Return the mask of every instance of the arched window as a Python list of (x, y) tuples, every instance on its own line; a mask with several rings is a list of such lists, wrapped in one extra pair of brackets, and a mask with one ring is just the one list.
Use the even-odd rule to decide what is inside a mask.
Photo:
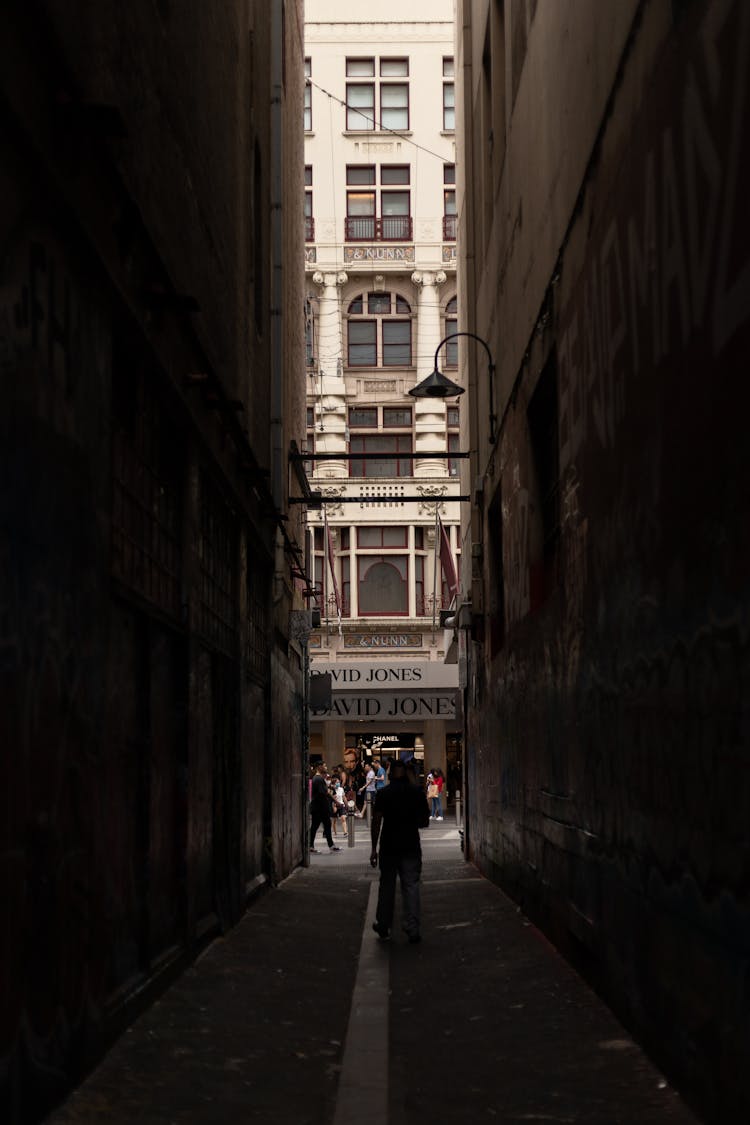
[(403, 297), (394, 293), (369, 292), (358, 295), (350, 302), (347, 312), (347, 362), (350, 367), (395, 367), (412, 366), (411, 321), (411, 307)]
[(360, 614), (364, 616), (403, 615), (408, 613), (408, 560), (406, 556), (391, 556), (387, 558), (375, 556), (360, 556), (358, 560), (359, 572), (358, 594)]
[(359, 613), (363, 616), (407, 615), (408, 611), (409, 544), (409, 532), (406, 526), (385, 525), (358, 528), (356, 534), (357, 556), (356, 560), (357, 572)]
[[(454, 295), (447, 303), (445, 307), (444, 322), (444, 336), (448, 336), (458, 331), (457, 306), (457, 299)], [(458, 365), (458, 339), (450, 340), (445, 346), (444, 353), (444, 365), (454, 367)]]

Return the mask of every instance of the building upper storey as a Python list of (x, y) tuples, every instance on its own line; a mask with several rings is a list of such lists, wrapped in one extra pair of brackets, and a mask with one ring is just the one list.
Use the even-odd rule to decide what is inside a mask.
[(448, 267), (455, 263), (455, 138), (454, 0), (397, 2), (390, 0), (377, 6), (377, 17), (365, 22), (342, 19), (342, 5), (331, 0), (311, 0), (306, 6), (305, 49), (306, 84), (305, 107), (305, 182), (306, 256), (309, 264), (328, 266), (402, 268), (412, 263)]

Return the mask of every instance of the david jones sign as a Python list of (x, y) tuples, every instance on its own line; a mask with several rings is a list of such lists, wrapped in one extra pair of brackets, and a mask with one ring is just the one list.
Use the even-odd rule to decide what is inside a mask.
[(424, 661), (411, 663), (375, 664), (355, 664), (316, 663), (311, 671), (312, 675), (325, 672), (331, 674), (333, 695), (331, 711), (316, 715), (316, 719), (394, 719), (431, 718), (454, 719), (456, 715), (457, 666)]

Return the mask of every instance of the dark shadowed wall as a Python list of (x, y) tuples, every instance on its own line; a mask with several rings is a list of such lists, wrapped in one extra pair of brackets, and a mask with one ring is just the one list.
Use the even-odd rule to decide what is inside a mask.
[(586, 972), (710, 1121), (744, 1120), (750, 1112), (747, 1065), (750, 1043), (750, 850), (749, 628), (750, 622), (750, 458), (744, 414), (750, 345), (750, 230), (744, 202), (750, 185), (750, 12), (742, 2), (654, 2), (612, 5), (459, 4), (471, 27), (463, 61), (471, 64), (463, 90), (466, 168), (462, 205), (464, 326), (486, 338), (498, 360), (499, 442), (488, 447), (485, 371), (469, 371), (475, 393), (470, 432), (475, 507), (465, 552), (473, 543), (472, 612), (467, 681), (470, 853)]
[[(302, 855), (302, 688), (300, 651), (289, 635), (289, 611), (299, 607), (299, 508), (287, 517), (288, 474), (278, 458), (303, 431), (301, 262), (288, 249), (301, 244), (302, 4), (101, 3), (5, 5), (0, 56), (0, 697), (4, 808), (0, 855), (2, 1002), (0, 1013), (0, 1117), (14, 1124), (36, 1120), (96, 1058), (142, 1003), (188, 963), (205, 942), (237, 921), (250, 894), (290, 872)], [(283, 273), (275, 314), (285, 320), (277, 341), (270, 327), (274, 269)], [(281, 75), (279, 114), (272, 116), (274, 74)]]

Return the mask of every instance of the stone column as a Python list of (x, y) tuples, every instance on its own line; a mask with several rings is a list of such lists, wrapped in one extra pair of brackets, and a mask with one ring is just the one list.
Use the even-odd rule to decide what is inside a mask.
[[(322, 288), (318, 299), (317, 368), (309, 400), (314, 409), (316, 452), (346, 453), (346, 400), (343, 373), (343, 312), (339, 293), (349, 278), (345, 272), (327, 273), (316, 271), (312, 276), (313, 282)], [(317, 463), (314, 478), (319, 481), (348, 475), (347, 461), (333, 460)]]
[[(433, 368), (435, 350), (442, 337), (438, 287), (447, 279), (443, 271), (415, 271), (410, 277), (418, 291), (417, 352), (417, 383), (428, 376)], [(415, 452), (443, 452), (446, 447), (445, 404), (442, 400), (416, 399), (416, 445)], [(447, 462), (439, 459), (422, 459), (416, 457), (414, 474), (423, 477), (443, 477), (447, 475)]]

